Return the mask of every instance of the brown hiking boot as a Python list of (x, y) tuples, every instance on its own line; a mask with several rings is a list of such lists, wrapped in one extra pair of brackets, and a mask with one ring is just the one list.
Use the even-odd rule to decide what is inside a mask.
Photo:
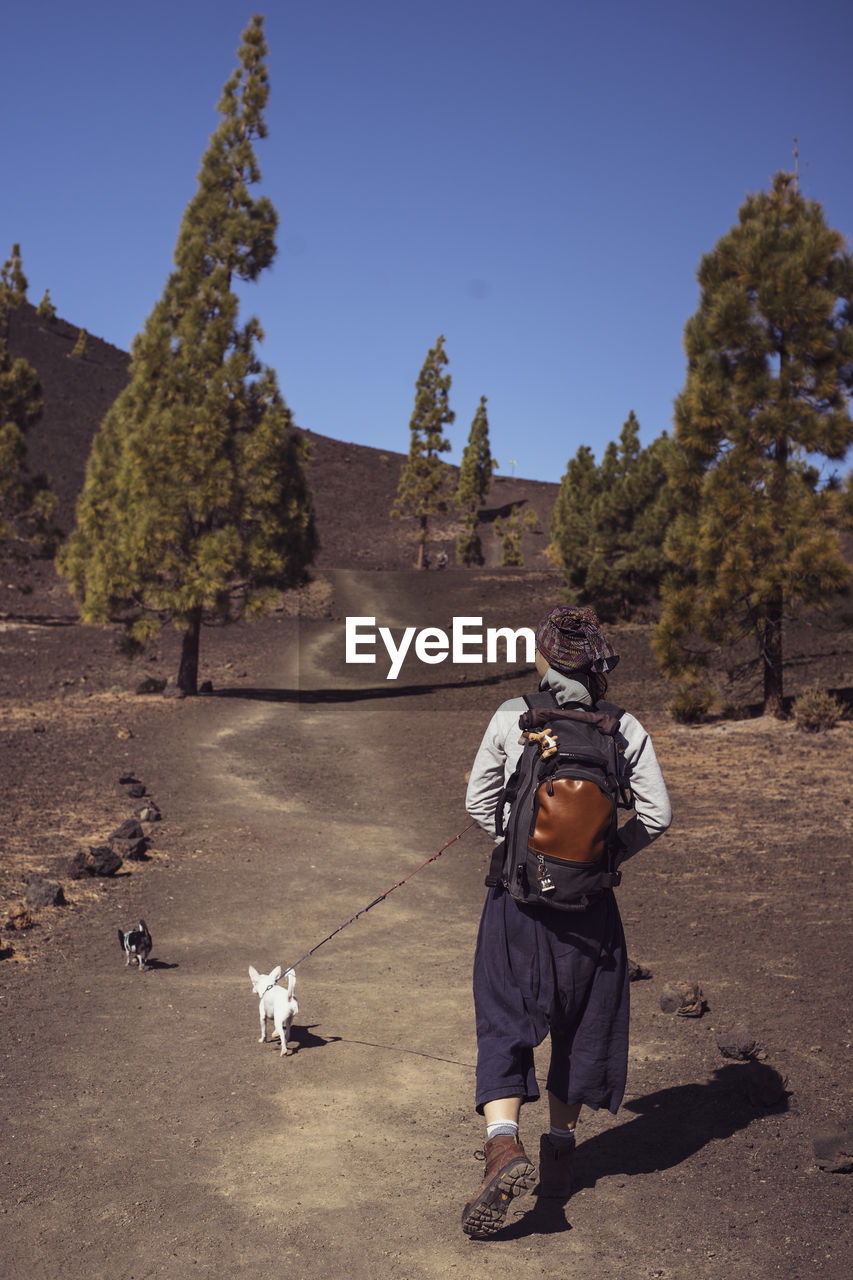
[(540, 1175), (536, 1193), (541, 1197), (569, 1200), (572, 1189), (572, 1168), (574, 1152), (574, 1145), (564, 1148), (559, 1148), (553, 1145), (548, 1134), (543, 1134), (540, 1139)]
[(535, 1179), (533, 1166), (520, 1142), (512, 1136), (500, 1135), (486, 1142), (484, 1148), (486, 1166), (482, 1184), (477, 1193), (466, 1205), (462, 1217), (462, 1229), (471, 1236), (480, 1239), (488, 1238), (500, 1230), (512, 1198), (530, 1189)]

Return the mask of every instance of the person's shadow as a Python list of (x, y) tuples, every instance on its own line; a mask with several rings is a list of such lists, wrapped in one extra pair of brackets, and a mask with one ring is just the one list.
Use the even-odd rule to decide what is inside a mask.
[[(624, 1103), (624, 1110), (635, 1112), (638, 1117), (579, 1143), (574, 1162), (573, 1192), (593, 1187), (600, 1178), (652, 1173), (680, 1165), (712, 1141), (728, 1137), (747, 1126), (759, 1115), (787, 1110), (788, 1098), (784, 1081), (772, 1067), (752, 1060), (743, 1064), (729, 1064), (715, 1071), (713, 1080), (668, 1088)], [(536, 1198), (534, 1206), (515, 1222), (508, 1225), (494, 1239), (512, 1239), (534, 1234), (547, 1234), (572, 1229), (560, 1200)]]

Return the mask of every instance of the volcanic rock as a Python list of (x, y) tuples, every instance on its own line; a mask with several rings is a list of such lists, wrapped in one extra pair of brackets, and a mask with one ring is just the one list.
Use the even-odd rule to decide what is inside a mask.
[(743, 1061), (755, 1057), (760, 1048), (749, 1028), (743, 1025), (738, 1025), (728, 1030), (720, 1031), (716, 1038), (718, 1048), (724, 1057)]
[(689, 1017), (700, 1017), (706, 1008), (700, 985), (694, 983), (678, 982), (664, 985), (660, 998), (660, 1009), (666, 1013), (674, 1013), (680, 1016)]
[(110, 842), (118, 840), (130, 840), (142, 838), (145, 834), (138, 820), (134, 819), (126, 819), (108, 838)]
[(813, 1149), (818, 1166), (826, 1172), (841, 1173), (853, 1173), (853, 1127), (845, 1121), (834, 1126), (816, 1131), (813, 1137)]
[(28, 881), (25, 892), (25, 900), (28, 908), (35, 910), (50, 906), (62, 905), (66, 902), (61, 885), (57, 882), (46, 878), (38, 874), (34, 874)]
[(73, 879), (80, 879), (93, 876), (112, 876), (119, 870), (122, 864), (122, 858), (107, 845), (102, 845), (78, 851), (71, 861), (70, 868), (70, 874)]

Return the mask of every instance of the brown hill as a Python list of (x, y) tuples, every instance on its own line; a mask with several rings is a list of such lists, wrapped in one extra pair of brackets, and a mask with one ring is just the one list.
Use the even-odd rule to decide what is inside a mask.
[[(24, 304), (11, 316), (8, 346), (14, 355), (26, 358), (38, 373), (44, 392), (45, 411), (28, 436), (28, 464), (31, 471), (49, 473), (59, 500), (58, 521), (65, 534), (73, 525), (75, 500), (83, 484), (92, 439), (105, 414), (128, 380), (129, 354), (89, 334), (82, 357), (72, 355), (80, 329), (63, 320), (44, 321), (31, 304)], [(317, 568), (360, 568), (393, 569), (410, 567), (414, 559), (415, 522), (391, 520), (389, 515), (405, 455), (332, 439), (306, 430), (312, 445), (310, 477), (314, 493), (320, 542)], [(538, 524), (523, 534), (524, 567), (544, 569), (548, 525), (559, 485), (510, 477), (495, 478), (487, 507), (481, 513), (481, 534), (488, 567), (499, 564), (500, 542), (492, 533), (496, 517), (509, 514), (514, 503), (537, 512)], [(431, 554), (445, 550), (452, 566), (460, 523), (450, 514), (435, 523)], [(47, 586), (53, 572), (36, 565), (35, 580)], [(400, 423), (400, 442), (407, 446), (407, 423)]]

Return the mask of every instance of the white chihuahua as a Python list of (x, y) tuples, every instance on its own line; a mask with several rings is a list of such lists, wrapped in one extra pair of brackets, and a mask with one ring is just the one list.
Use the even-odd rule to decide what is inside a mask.
[(294, 1015), (298, 1012), (298, 1005), (293, 995), (295, 984), (295, 973), (293, 969), (288, 969), (285, 975), (287, 985), (286, 990), (276, 986), (282, 975), (280, 964), (267, 975), (259, 973), (253, 966), (249, 966), (249, 975), (252, 981), (252, 989), (260, 998), (259, 1008), (261, 1032), (259, 1043), (264, 1043), (267, 1038), (267, 1022), (273, 1020), (275, 1033), (281, 1038), (281, 1055), (290, 1055), (293, 1051), (287, 1048), (287, 1044)]

